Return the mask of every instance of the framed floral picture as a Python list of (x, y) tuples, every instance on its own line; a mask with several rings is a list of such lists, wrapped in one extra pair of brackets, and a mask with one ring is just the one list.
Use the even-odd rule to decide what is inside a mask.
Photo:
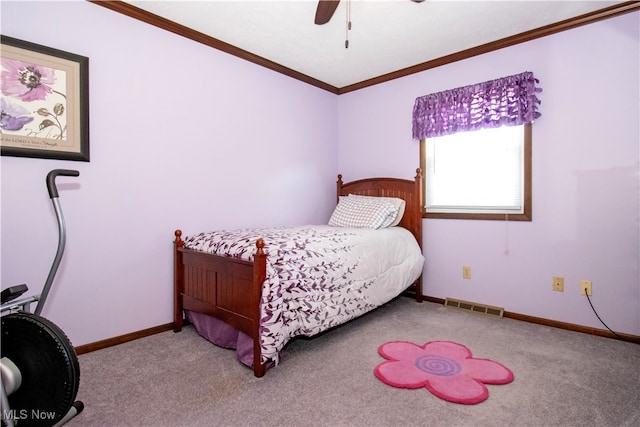
[(89, 161), (89, 115), (88, 92), (88, 58), (48, 47), (1, 35), (0, 40), (1, 69), (0, 76), (0, 147), (2, 156), (13, 156), (66, 160)]

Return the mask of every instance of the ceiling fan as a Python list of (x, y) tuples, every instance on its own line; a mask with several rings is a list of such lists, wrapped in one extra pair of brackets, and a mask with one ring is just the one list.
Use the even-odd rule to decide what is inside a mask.
[[(327, 24), (325, 23), (329, 22), (335, 11), (340, 1), (341, 0), (319, 0), (318, 5), (316, 11), (315, 20), (315, 24), (320, 25)], [(423, 0), (410, 0), (417, 3), (425, 1)]]

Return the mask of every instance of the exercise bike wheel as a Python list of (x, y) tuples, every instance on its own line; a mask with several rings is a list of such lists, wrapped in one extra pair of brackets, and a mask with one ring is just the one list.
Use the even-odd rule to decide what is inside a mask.
[(49, 320), (34, 314), (19, 312), (1, 317), (1, 355), (11, 360), (19, 368), (22, 378), (22, 382), (19, 388), (9, 396), (10, 409), (20, 417), (19, 426), (52, 426), (63, 418), (71, 408), (78, 391), (80, 376), (79, 363), (73, 346), (62, 330)]

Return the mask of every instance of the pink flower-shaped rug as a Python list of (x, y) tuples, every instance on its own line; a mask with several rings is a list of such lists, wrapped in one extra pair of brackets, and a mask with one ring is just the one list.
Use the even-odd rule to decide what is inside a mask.
[(476, 404), (484, 401), (490, 396), (486, 384), (508, 384), (514, 379), (513, 373), (506, 367), (499, 363), (486, 359), (473, 358), (471, 352), (466, 346), (450, 341), (431, 341), (421, 346), (405, 341), (392, 341), (381, 345), (378, 350), (379, 354), (387, 360), (375, 367), (374, 372), (375, 376), (383, 382), (393, 387), (413, 389), (424, 387), (439, 398), (455, 403), (466, 404)]

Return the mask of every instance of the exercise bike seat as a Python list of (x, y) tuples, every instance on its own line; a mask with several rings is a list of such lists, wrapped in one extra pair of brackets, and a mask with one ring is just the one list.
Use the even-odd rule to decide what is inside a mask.
[(1, 291), (0, 299), (0, 303), (3, 304), (7, 302), (11, 301), (17, 298), (26, 292), (28, 288), (26, 284), (19, 284), (21, 285), (16, 285), (8, 288)]

